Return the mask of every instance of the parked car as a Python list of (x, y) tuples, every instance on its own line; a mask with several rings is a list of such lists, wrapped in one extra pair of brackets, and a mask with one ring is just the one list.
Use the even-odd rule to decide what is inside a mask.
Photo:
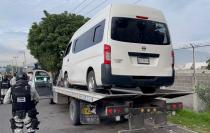
[(97, 88), (110, 88), (113, 86), (118, 86), (127, 88), (130, 87), (138, 87), (145, 93), (156, 91), (159, 87), (172, 85), (174, 81), (174, 56), (169, 33), (166, 21), (161, 11), (152, 8), (141, 6), (117, 4), (118, 5), (111, 5), (102, 10), (94, 17), (90, 19), (87, 23), (77, 30), (71, 39), (64, 55), (62, 67), (62, 78), (64, 79), (66, 88), (70, 85), (88, 86), (87, 87), (89, 91), (96, 91)]
[(46, 88), (50, 86), (51, 88), (52, 86), (52, 80), (48, 72), (44, 70), (33, 70), (33, 72), (28, 72), (29, 79), (29, 83), (32, 87), (39, 88)]

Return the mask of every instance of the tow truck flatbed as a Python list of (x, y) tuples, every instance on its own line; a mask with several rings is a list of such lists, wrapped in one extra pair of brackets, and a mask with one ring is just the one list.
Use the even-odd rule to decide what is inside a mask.
[[(113, 88), (109, 90), (101, 92), (91, 92), (77, 88), (69, 88), (54, 86), (53, 89), (53, 98), (55, 103), (70, 103), (69, 110), (70, 119), (73, 125), (86, 124), (99, 124), (102, 118), (115, 118), (117, 122), (122, 119), (128, 119), (128, 129), (118, 131), (118, 133), (124, 133), (143, 132), (148, 129), (152, 131), (165, 130), (169, 131), (169, 128), (172, 132), (171, 126), (167, 124), (167, 113), (179, 109), (183, 108), (182, 102), (174, 103), (166, 103), (166, 100), (162, 98), (172, 98), (179, 97), (187, 95), (192, 94), (192, 92), (188, 92), (175, 90), (161, 89), (153, 93), (149, 93), (145, 94), (138, 90), (134, 88), (126, 89), (117, 88)], [(150, 124), (154, 126), (148, 128), (147, 123), (148, 119)]]
[(111, 93), (110, 94), (102, 93), (91, 92), (84, 90), (77, 89), (71, 88), (67, 88), (55, 86), (53, 87), (54, 91), (55, 92), (61, 94), (81, 100), (92, 103), (103, 99), (108, 99), (123, 98), (132, 99), (151, 98), (172, 98), (179, 97), (187, 95), (192, 94), (192, 92), (181, 91), (175, 90), (161, 89), (154, 93), (145, 94), (140, 91), (133, 90), (129, 90), (114, 88), (111, 89)]

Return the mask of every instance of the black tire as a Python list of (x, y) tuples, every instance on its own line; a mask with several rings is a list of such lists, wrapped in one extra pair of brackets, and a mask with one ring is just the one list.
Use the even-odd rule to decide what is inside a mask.
[(97, 88), (96, 80), (95, 79), (95, 75), (94, 71), (90, 71), (88, 74), (87, 79), (87, 85), (88, 91), (92, 92), (96, 92)]
[(154, 87), (140, 87), (141, 91), (146, 94), (149, 93), (154, 93), (160, 88)]
[(80, 125), (80, 101), (78, 100), (72, 99), (70, 103), (69, 112), (70, 119), (72, 124), (76, 126), (76, 125)]

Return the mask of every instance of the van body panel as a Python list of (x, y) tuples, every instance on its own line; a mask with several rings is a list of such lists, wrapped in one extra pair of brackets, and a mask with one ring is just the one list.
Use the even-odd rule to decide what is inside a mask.
[[(108, 6), (92, 18), (85, 24), (77, 30), (71, 39), (72, 44), (69, 52), (64, 58), (62, 67), (63, 77), (65, 72), (68, 72), (68, 79), (71, 84), (86, 86), (87, 84), (87, 79), (88, 69), (92, 68), (95, 74), (95, 78), (97, 86), (110, 86), (114, 85), (127, 86), (154, 86), (158, 87), (163, 86), (167, 86), (173, 84), (174, 78), (173, 59), (171, 55), (172, 49), (170, 39), (168, 44), (164, 45), (154, 44), (153, 43), (131, 42), (122, 41), (112, 38), (112, 22), (113, 18), (120, 18), (137, 19), (136, 16), (140, 16), (147, 17), (147, 21), (152, 23), (156, 22), (162, 24), (167, 27), (165, 19), (163, 15), (160, 11), (155, 9), (142, 6), (128, 5), (120, 4)], [(80, 51), (75, 51), (75, 47), (76, 41), (92, 28), (93, 28), (103, 20), (105, 20), (104, 27), (104, 31), (102, 39), (99, 43)], [(111, 47), (111, 64), (104, 64), (104, 46), (105, 44)], [(138, 61), (143, 61), (143, 63), (138, 63)], [(131, 33), (129, 36), (133, 36)], [(145, 62), (149, 60), (149, 63)]]
[[(168, 76), (172, 76), (172, 70), (173, 72), (172, 63), (172, 59), (171, 55), (172, 47), (170, 44), (170, 40), (169, 39), (169, 44), (165, 45), (150, 44), (138, 43), (126, 42), (122, 41), (114, 40), (111, 38), (112, 34), (111, 35), (112, 29), (112, 21), (110, 21), (109, 26), (109, 33), (108, 35), (109, 39), (109, 43), (111, 46), (112, 51), (111, 54), (111, 71), (113, 75), (138, 76), (162, 76), (166, 77)], [(165, 24), (166, 22), (164, 17), (162, 13), (158, 10), (141, 6), (133, 6), (122, 5), (118, 6), (112, 6), (109, 19), (113, 19), (114, 17), (125, 18), (135, 19), (137, 20), (136, 16), (141, 16), (148, 17), (147, 21), (156, 22)], [(137, 58), (139, 58), (138, 53), (141, 55), (141, 53), (144, 53), (148, 55), (148, 57), (144, 57), (150, 62), (148, 64), (144, 63), (138, 65)], [(129, 53), (135, 53), (138, 55), (134, 56), (130, 56)], [(152, 54), (156, 54), (160, 56), (158, 57), (151, 57)], [(136, 34), (131, 32), (130, 36), (134, 36), (131, 34)], [(122, 10), (128, 11), (126, 12), (122, 12)], [(169, 37), (169, 32), (168, 35)]]
[[(69, 76), (68, 76), (70, 84), (81, 85), (86, 85), (86, 80), (88, 68), (92, 68), (95, 72), (96, 82), (98, 85), (102, 85), (101, 80), (101, 65), (103, 62), (103, 44), (106, 43), (106, 34), (108, 30), (108, 22), (107, 17), (109, 14), (110, 9), (111, 8), (107, 7), (102, 11), (99, 13), (101, 14), (94, 17), (91, 19), (75, 32), (75, 33), (71, 39), (72, 45), (71, 49), (69, 53), (70, 54), (63, 58), (63, 65), (62, 70), (63, 68), (63, 74), (66, 70), (68, 72)], [(76, 53), (74, 52), (75, 42), (78, 38), (79, 37), (89, 30), (89, 29), (95, 27), (100, 21), (105, 21), (104, 28), (104, 33), (102, 39), (102, 41), (97, 44), (94, 45)], [(66, 57), (69, 58), (69, 62), (66, 66)]]
[[(157, 45), (137, 44), (130, 44), (122, 42), (110, 41), (111, 42), (112, 54), (111, 53), (112, 62), (111, 67), (112, 65), (112, 74), (117, 75), (131, 75), (138, 76), (136, 75), (143, 76), (172, 76), (172, 68), (171, 63), (172, 65), (171, 50), (172, 50), (171, 45), (164, 45), (166, 46), (161, 45)], [(132, 53), (142, 53), (153, 54), (157, 54), (160, 56), (158, 57), (152, 57), (148, 56), (150, 63), (151, 64), (138, 64), (137, 61), (138, 56), (129, 56), (129, 52)], [(146, 51), (141, 49), (143, 48), (141, 47), (146, 47)], [(116, 51), (118, 52), (113, 52)]]

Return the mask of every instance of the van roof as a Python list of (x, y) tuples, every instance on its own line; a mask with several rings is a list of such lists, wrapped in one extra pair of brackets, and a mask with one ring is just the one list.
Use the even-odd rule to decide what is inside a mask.
[(129, 17), (144, 16), (148, 17), (149, 20), (157, 21), (160, 22), (164, 22), (165, 24), (165, 18), (160, 10), (149, 7), (144, 6), (142, 5), (124, 4), (110, 4), (101, 10), (95, 15), (87, 22), (81, 27), (76, 31), (73, 37), (80, 33), (81, 29), (82, 30), (87, 26), (92, 24), (96, 19), (101, 18), (103, 19), (107, 17), (105, 16), (109, 16), (111, 17), (113, 16), (118, 17), (116, 16), (125, 17)]
[(165, 19), (162, 12), (160, 10), (149, 7), (148, 7), (141, 5), (124, 4), (112, 4), (111, 7), (111, 13), (110, 11), (111, 16), (131, 17), (142, 16), (148, 17), (149, 21), (150, 20), (161, 22), (165, 22)]

